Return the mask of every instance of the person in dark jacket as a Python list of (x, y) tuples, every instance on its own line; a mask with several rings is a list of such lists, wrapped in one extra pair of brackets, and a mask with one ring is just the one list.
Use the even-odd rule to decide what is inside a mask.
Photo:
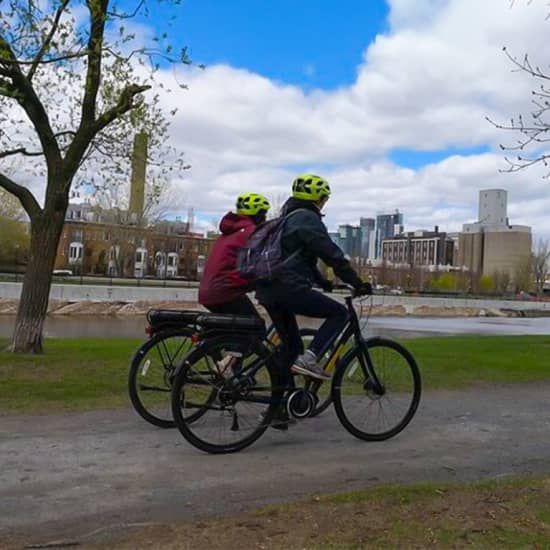
[[(331, 193), (329, 183), (321, 177), (311, 174), (305, 174), (294, 179), (291, 196), (283, 206), (282, 215), (293, 213), (285, 223), (281, 238), (284, 257), (288, 259), (276, 280), (257, 284), (256, 297), (267, 310), (285, 346), (285, 363), (290, 367), (292, 372), (320, 379), (331, 379), (318, 364), (319, 359), (347, 321), (348, 315), (346, 306), (311, 288), (316, 284), (325, 290), (331, 290), (331, 283), (323, 278), (317, 268), (318, 258), (331, 267), (340, 279), (362, 293), (371, 293), (370, 283), (364, 283), (353, 269), (340, 248), (332, 241), (322, 220), (321, 211)], [(308, 348), (304, 353), (296, 319), (296, 315), (325, 319)]]
[(223, 217), (220, 223), (221, 236), (216, 241), (205, 265), (199, 288), (199, 303), (214, 313), (224, 313), (240, 315), (258, 315), (257, 310), (246, 294), (250, 290), (248, 281), (240, 277), (237, 268), (237, 252), (245, 246), (250, 235), (258, 225), (264, 222), (270, 206), (269, 202), (263, 195), (251, 193), (241, 195), (237, 198), (236, 213), (230, 212)]

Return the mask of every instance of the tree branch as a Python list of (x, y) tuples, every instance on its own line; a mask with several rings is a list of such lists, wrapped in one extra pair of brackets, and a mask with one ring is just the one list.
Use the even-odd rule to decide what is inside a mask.
[(16, 58), (9, 44), (5, 38), (0, 34), (0, 51), (3, 52), (4, 56), (0, 57), (0, 75), (11, 78), (19, 66)]
[(10, 193), (18, 198), (21, 204), (29, 216), (31, 220), (42, 213), (42, 210), (31, 192), (26, 188), (16, 183), (5, 175), (0, 172), (0, 186)]
[(512, 63), (521, 70), (526, 72), (534, 76), (541, 78), (545, 80), (550, 80), (550, 75), (545, 74), (537, 65), (534, 69), (530, 62), (527, 53), (524, 57), (523, 62), (520, 62), (508, 52), (507, 48), (503, 46), (503, 50), (505, 54)]
[(88, 64), (85, 85), (85, 92), (82, 105), (82, 115), (79, 129), (83, 129), (86, 125), (91, 123), (95, 120), (96, 106), (96, 101), (101, 79), (101, 69), (103, 42), (107, 8), (110, 0), (86, 0), (87, 5), (91, 19), (90, 32), (87, 49)]
[[(80, 51), (46, 59), (47, 60), (42, 59), (39, 64), (48, 64), (57, 63), (61, 61), (85, 57), (87, 55), (85, 51)], [(33, 65), (35, 62), (35, 60), (31, 61), (19, 60), (21, 59), (12, 60), (4, 58), (0, 58), (0, 63), (3, 63), (7, 65), (17, 65), (22, 66)], [(29, 78), (28, 74), (26, 78)]]
[(58, 28), (60, 19), (68, 4), (70, 0), (62, 0), (62, 1), (57, 10), (51, 28), (38, 53), (33, 61), (30, 69), (27, 75), (27, 79), (31, 81), (38, 66), (40, 64), (50, 45), (54, 35)]
[(102, 114), (95, 122), (93, 126), (94, 130), (94, 136), (114, 120), (120, 117), (136, 106), (133, 101), (135, 96), (150, 89), (151, 85), (142, 85), (132, 84), (128, 86), (121, 92), (118, 103), (112, 108)]
[[(40, 140), (49, 168), (53, 174), (53, 162), (59, 161), (61, 157), (59, 149), (46, 111), (30, 82), (23, 73), (19, 64), (15, 62), (10, 69), (10, 74), (11, 82), (6, 83), (8, 93), (2, 95), (7, 95), (17, 100), (17, 101), (25, 111), (29, 119), (33, 125)], [(0, 34), (0, 49), (5, 52), (9, 59), (16, 61), (15, 55), (7, 41)], [(0, 80), (0, 85), (4, 83)]]
[(21, 154), (25, 156), (42, 156), (44, 153), (41, 151), (35, 152), (31, 152), (27, 151), (25, 147), (20, 147), (12, 150), (0, 151), (0, 159), (3, 158), (14, 155), (19, 154)]
[(65, 159), (64, 168), (68, 175), (77, 169), (86, 150), (89, 146), (94, 137), (113, 121), (122, 116), (136, 106), (133, 100), (135, 96), (146, 91), (152, 87), (148, 85), (143, 85), (131, 84), (121, 92), (118, 103), (112, 108), (102, 114), (98, 119), (78, 130), (77, 134), (68, 149)]
[(145, 0), (140, 0), (132, 13), (128, 13), (118, 12), (116, 11), (116, 7), (114, 11), (108, 11), (107, 14), (111, 17), (121, 19), (129, 19), (134, 18), (145, 3)]

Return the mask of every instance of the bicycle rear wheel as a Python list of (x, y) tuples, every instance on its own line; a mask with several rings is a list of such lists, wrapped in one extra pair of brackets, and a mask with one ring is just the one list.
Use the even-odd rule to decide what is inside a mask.
[(421, 380), (418, 367), (412, 355), (402, 346), (396, 342), (381, 338), (372, 338), (366, 342), (375, 374), (382, 386), (382, 391), (375, 392), (375, 385), (361, 365), (358, 347), (353, 348), (342, 359), (333, 378), (332, 391), (336, 413), (343, 426), (352, 434), (358, 438), (369, 441), (381, 441), (394, 436), (406, 427), (416, 412), (421, 397)]
[(170, 428), (175, 427), (171, 410), (171, 393), (172, 379), (176, 368), (193, 346), (190, 337), (193, 331), (184, 328), (180, 329), (164, 331), (156, 334), (148, 340), (137, 350), (132, 359), (129, 370), (128, 379), (128, 389), (131, 402), (138, 414), (149, 423), (162, 428)]
[[(199, 449), (209, 453), (226, 453), (238, 451), (250, 445), (264, 433), (281, 401), (284, 388), (276, 385), (278, 378), (267, 349), (257, 341), (254, 347), (249, 337), (236, 335), (224, 335), (205, 341), (188, 356), (174, 379), (172, 395), (172, 412), (176, 425), (185, 439)], [(192, 421), (183, 412), (200, 411), (200, 417)]]

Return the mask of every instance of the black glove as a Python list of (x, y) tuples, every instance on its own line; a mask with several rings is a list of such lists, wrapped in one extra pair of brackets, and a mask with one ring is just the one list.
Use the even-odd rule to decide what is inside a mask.
[(322, 290), (328, 293), (332, 292), (334, 287), (333, 283), (329, 280), (327, 279), (323, 279), (319, 281), (319, 285)]
[(361, 286), (355, 289), (355, 296), (359, 296), (370, 295), (373, 293), (372, 285), (368, 282), (364, 282)]

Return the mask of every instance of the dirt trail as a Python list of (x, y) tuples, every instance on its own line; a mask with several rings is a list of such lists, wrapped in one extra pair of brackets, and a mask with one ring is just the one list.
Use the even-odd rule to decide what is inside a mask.
[(130, 410), (94, 412), (70, 415), (0, 417), (0, 540), (22, 535), (30, 542), (77, 538), (96, 530), (117, 530), (122, 524), (172, 521), (214, 514), (234, 513), (265, 504), (289, 501), (313, 493), (348, 491), (378, 483), (396, 483), (429, 480), (434, 481), (471, 480), (510, 474), (550, 473), (550, 384), (534, 384), (455, 392), (426, 393), (413, 423), (395, 439), (380, 443), (366, 443), (356, 440), (340, 426), (333, 410), (293, 427), (286, 434), (271, 429), (252, 447), (236, 455), (212, 456), (203, 454), (188, 445), (175, 430), (160, 430), (148, 425)]

